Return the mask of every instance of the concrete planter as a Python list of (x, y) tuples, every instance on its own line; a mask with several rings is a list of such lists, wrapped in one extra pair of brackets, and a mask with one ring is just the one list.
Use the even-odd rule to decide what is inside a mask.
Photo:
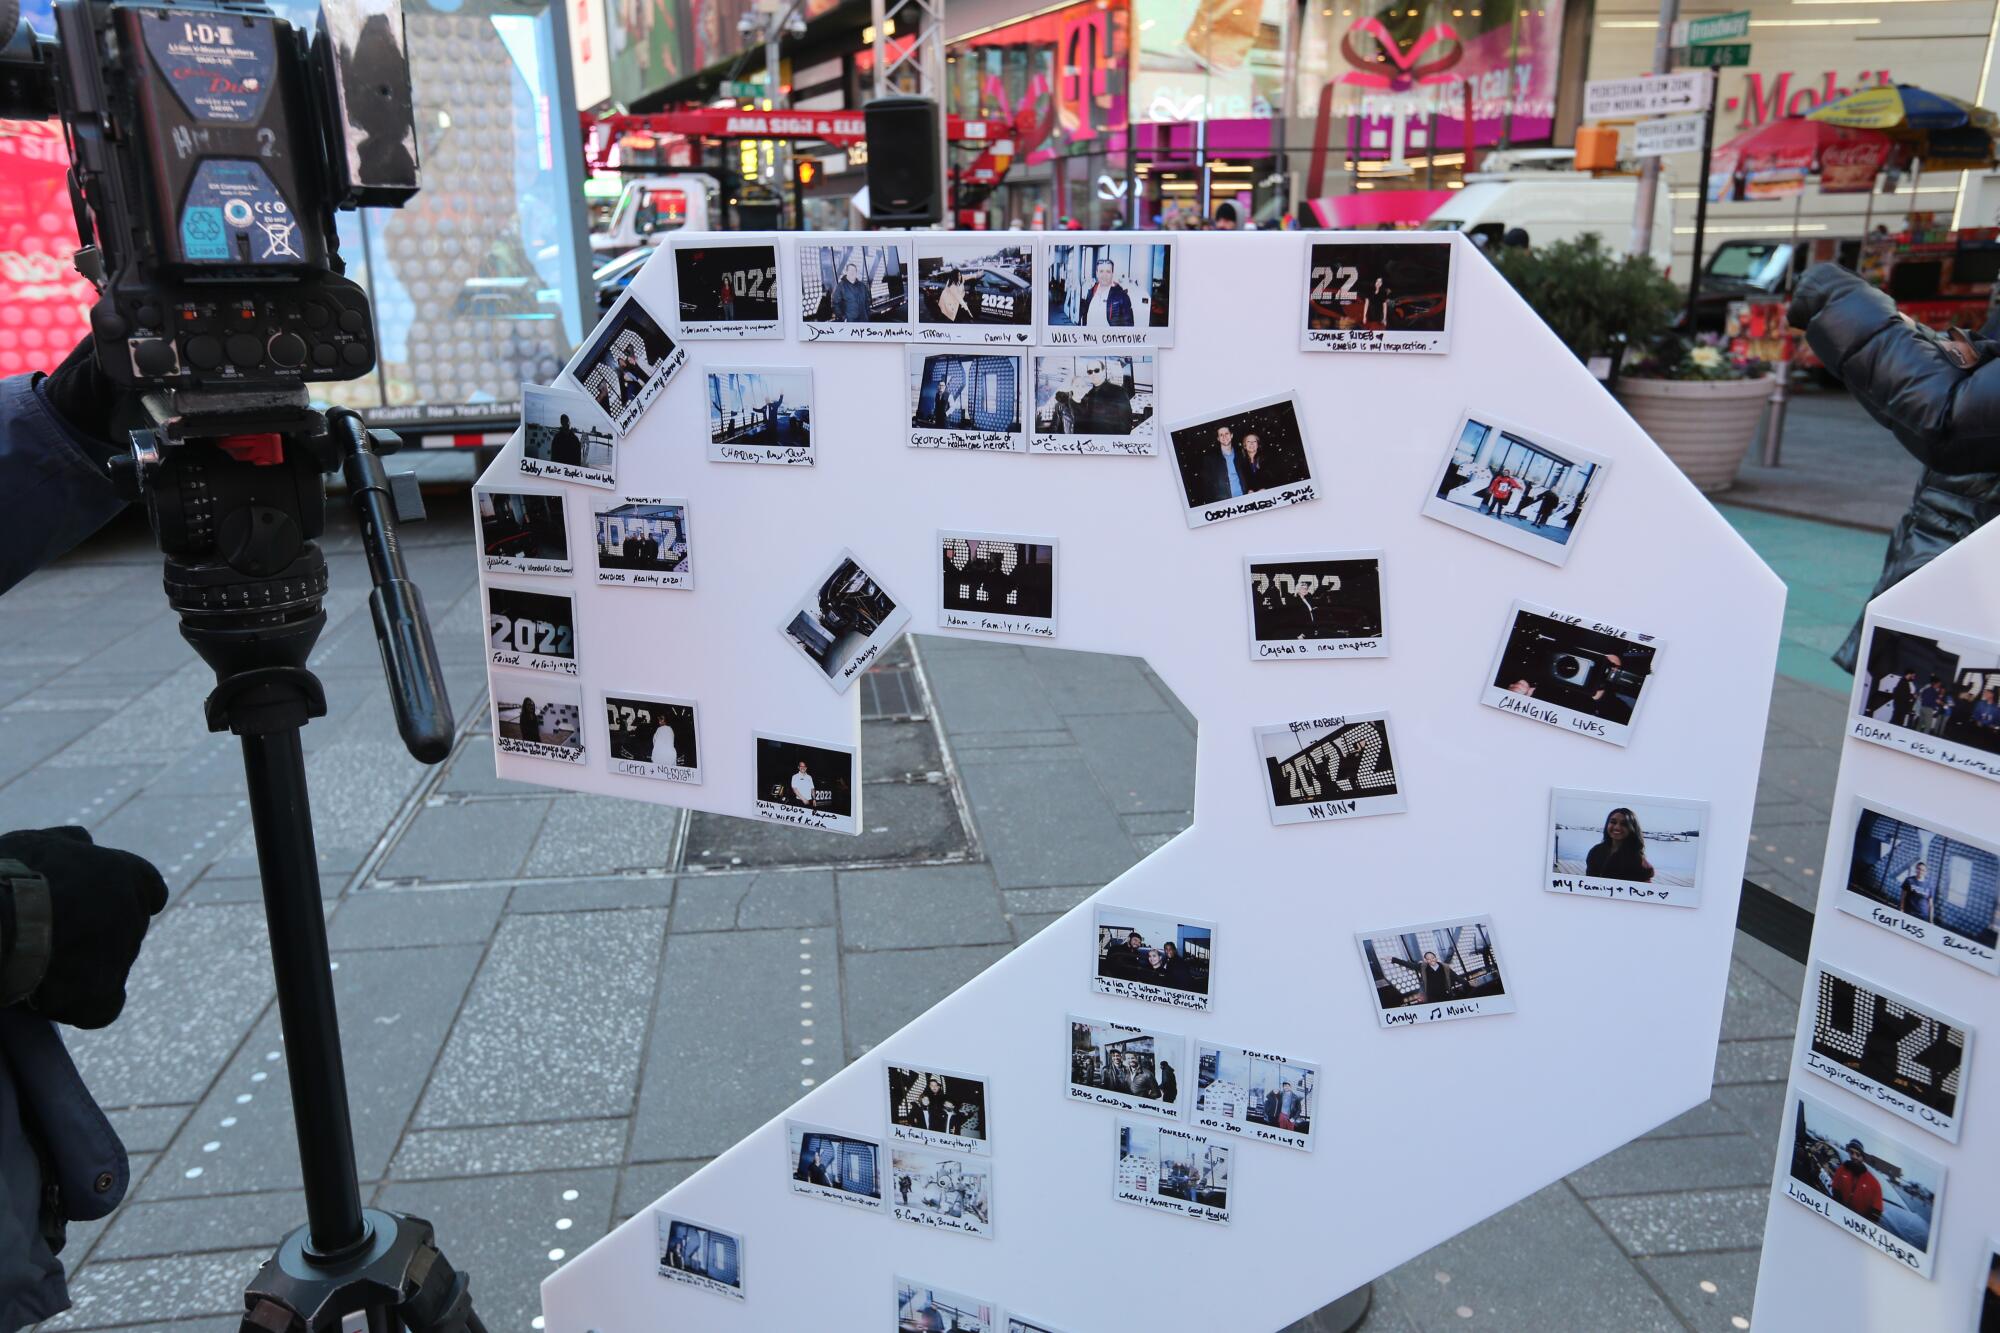
[(1772, 392), (1772, 378), (1768, 375), (1748, 380), (1681, 381), (1621, 376), (1613, 392), (1625, 408), (1700, 490), (1708, 494), (1732, 487), (1744, 457), (1755, 438), (1762, 411)]

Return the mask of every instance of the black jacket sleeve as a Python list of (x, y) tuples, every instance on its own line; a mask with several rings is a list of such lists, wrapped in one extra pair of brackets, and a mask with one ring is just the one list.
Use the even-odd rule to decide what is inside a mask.
[(1960, 369), (1930, 332), (1902, 321), (1889, 295), (1834, 264), (1819, 264), (1803, 275), (1790, 310), (1791, 323), (1804, 329), (1811, 349), (1846, 385), (1856, 400), (1925, 466), (1950, 474), (2000, 472), (2000, 361), (1988, 360), (1971, 370)]

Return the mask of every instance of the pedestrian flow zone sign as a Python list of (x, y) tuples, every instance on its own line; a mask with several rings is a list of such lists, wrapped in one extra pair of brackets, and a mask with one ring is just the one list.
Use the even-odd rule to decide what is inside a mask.
[(1620, 79), (1590, 81), (1586, 84), (1584, 116), (1585, 120), (1610, 120), (1705, 110), (1709, 103), (1711, 80), (1707, 72), (1698, 70)]
[(1633, 155), (1641, 157), (1650, 157), (1685, 151), (1698, 151), (1702, 143), (1705, 116), (1697, 114), (1637, 122), (1633, 130)]

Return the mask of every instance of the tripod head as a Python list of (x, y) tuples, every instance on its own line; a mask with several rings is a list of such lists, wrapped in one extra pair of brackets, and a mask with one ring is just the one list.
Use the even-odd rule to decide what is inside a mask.
[(183, 635), (219, 676), (207, 706), (208, 727), (244, 735), (297, 726), (326, 712), (323, 691), (305, 664), (325, 621), (326, 564), (317, 540), (324, 530), (325, 473), (342, 469), (373, 580), (370, 605), (401, 737), (414, 757), (431, 764), (449, 754), (454, 724), (421, 594), (404, 569), (396, 522), (424, 516), (413, 477), (388, 475), (379, 455), (401, 448), (393, 432), (370, 430), (351, 410), (314, 411), (299, 388), (262, 391), (169, 391), (144, 398), (151, 426), (132, 431), (132, 451), (113, 460), (113, 473), (129, 494), (142, 499), (166, 562), (164, 585), (170, 605), (181, 615)]

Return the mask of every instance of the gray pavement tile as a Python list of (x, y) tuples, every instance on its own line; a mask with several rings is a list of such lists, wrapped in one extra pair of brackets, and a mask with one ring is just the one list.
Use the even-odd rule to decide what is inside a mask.
[(558, 916), (539, 915), (504, 918), (436, 1068), (414, 1123), (421, 1128), (628, 1114), (636, 1082), (646, 1007), (653, 997), (667, 912), (656, 909)]
[(1806, 974), (1804, 964), (1739, 931), (1735, 937), (1732, 954), (1734, 961), (1760, 977), (1796, 1002), (1802, 993)]
[(1168, 706), (1138, 658), (1034, 646), (1021, 649), (1052, 710), (1067, 719), (1080, 715), (1149, 712), (1168, 713)]
[(1570, 1186), (1584, 1198), (1754, 1184), (1769, 1177), (1771, 1162), (1769, 1152), (1749, 1136), (1735, 1133), (1714, 1136), (1643, 1139), (1626, 1144), (1568, 1176)]
[(1790, 1038), (1796, 1029), (1798, 1017), (1797, 995), (1788, 995), (1743, 964), (1732, 959), (1728, 980), (1721, 1034), (1724, 1039)]
[(707, 1163), (704, 1159), (683, 1161), (646, 1163), (628, 1165), (622, 1171), (616, 1199), (613, 1222), (616, 1226), (648, 1207)]
[(1418, 1333), (1417, 1327), (1402, 1308), (1389, 1278), (1383, 1277), (1370, 1284), (1367, 1309), (1360, 1324), (1352, 1324), (1351, 1310), (1343, 1298), (1284, 1328), (1281, 1333)]
[(262, 906), (231, 905), (208, 907), (172, 906), (149, 927), (145, 944), (127, 982), (127, 1003), (118, 1022), (97, 1031), (65, 1031), (66, 1042), (94, 1095), (105, 1105), (191, 1103), (204, 1096), (215, 1073), (264, 1009), (273, 990)]
[(666, 908), (675, 897), (674, 879), (663, 876), (644, 877), (610, 877), (582, 880), (523, 882), (514, 886), (505, 911), (510, 914), (555, 913), (633, 908)]
[(1787, 1038), (1740, 1041), (1723, 1041), (1719, 1048), (1714, 1082), (1718, 1084), (1765, 1083), (1783, 1080), (1790, 1061), (1793, 1042)]
[(627, 1139), (627, 1120), (619, 1119), (549, 1122), (413, 1132), (405, 1138), (390, 1165), (389, 1176), (402, 1179), (487, 1175), (619, 1165)]
[(1023, 913), (1010, 916), (1016, 943), (1024, 942), (1060, 918), (1063, 913)]
[(496, 801), (428, 806), (420, 811), (376, 873), (382, 878), (474, 881), (510, 878), (519, 872), (552, 798), (539, 798), (521, 801)]
[(949, 787), (945, 784), (881, 782), (863, 786), (862, 834), (847, 836), (728, 816), (694, 813), (689, 818), (684, 870), (709, 870), (787, 866), (833, 866), (862, 863), (963, 858), (969, 851), (970, 841)]
[(1021, 648), (983, 644), (980, 651), (954, 652), (926, 660), (926, 675), (940, 720), (949, 735), (959, 732), (1045, 732), (1061, 728), (1063, 723), (1049, 705), (1043, 685), (1029, 669)]
[(1088, 899), (1101, 885), (1080, 886), (1051, 886), (1035, 888), (1005, 890), (1002, 895), (1005, 909), (1008, 913), (1061, 914)]
[(1668, 1121), (1644, 1135), (1643, 1139), (1670, 1139), (1739, 1132), (1741, 1128), (1719, 1101), (1711, 1098), (1700, 1105)]
[(157, 559), (150, 570), (136, 563), (128, 565), (87, 565), (71, 559), (37, 569), (6, 593), (7, 617), (26, 610), (72, 612), (81, 599), (113, 599), (135, 603), (159, 598)]
[(682, 876), (678, 882), (671, 929), (676, 932), (833, 925), (835, 917), (834, 875), (824, 870), (781, 871)]
[[(9, 711), (0, 713), (0, 780), (6, 780), (28, 771), (90, 730), (102, 717), (98, 714), (63, 712), (31, 712)], [(121, 755), (105, 755), (93, 763), (117, 765), (124, 761)]]
[(1616, 1329), (1623, 1333), (1681, 1333), (1678, 1320), (1587, 1211), (1560, 1182), (1542, 1190), (1393, 1271), (1394, 1292), (1420, 1328), (1470, 1327), (1497, 1329)]
[(905, 949), (1011, 941), (1012, 935), (1001, 913), (999, 896), (990, 868), (982, 864), (840, 872), (836, 877), (844, 949)]
[(989, 732), (952, 730), (950, 734), (953, 751), (961, 756), (976, 750), (1066, 747), (1074, 745), (1075, 739), (1067, 727), (1045, 731), (1007, 731)]
[(372, 847), (422, 783), (427, 781), (431, 770), (411, 757), (399, 739), (343, 737), (307, 756), (307, 774), (311, 786), (316, 841), (330, 845), (357, 844)]
[(304, 1194), (298, 1189), (131, 1204), (121, 1209), (92, 1256), (92, 1260), (166, 1257), (212, 1251), (254, 1248), (273, 1249), (284, 1236), (306, 1221)]
[(474, 735), (465, 740), (451, 759), (437, 789), (441, 793), (453, 795), (521, 795), (524, 789), (521, 783), (500, 778), (497, 773), (491, 736)]
[(456, 943), (482, 943), (493, 933), (510, 891), (507, 885), (485, 885), (463, 888), (415, 890), (377, 889), (357, 892), (344, 899), (329, 924), (329, 944), (336, 950), (409, 947)]
[(115, 1132), (129, 1153), (155, 1152), (166, 1147), (187, 1116), (191, 1107), (184, 1104), (163, 1106), (104, 1107), (106, 1114)]
[(73, 1309), (38, 1326), (47, 1333), (140, 1323), (157, 1329), (169, 1326), (169, 1321), (200, 1316), (242, 1315), (242, 1290), (269, 1253), (261, 1249), (86, 1264), (70, 1284)]
[(1767, 1158), (1774, 1154), (1784, 1126), (1785, 1084), (1780, 1081), (1717, 1088), (1714, 1101), (1725, 1110), (1736, 1127), (1764, 1146)]
[(1001, 887), (1014, 888), (1108, 882), (1136, 862), (1133, 845), (1081, 756), (1057, 751), (1044, 760), (1002, 764), (964, 762), (960, 769), (966, 797)]
[[(356, 871), (376, 845), (377, 833), (370, 833), (364, 846), (348, 843), (331, 842), (319, 837), (316, 829), (315, 844), (315, 861), (323, 880), (342, 881)], [(253, 830), (246, 830), (212, 864), (205, 878), (255, 878), (260, 874)]]
[(1696, 1333), (1738, 1333), (1750, 1325), (1760, 1254), (1756, 1249), (1724, 1253), (1651, 1257), (1638, 1261)]
[(1134, 835), (1131, 840), (1141, 859), (1170, 842), (1177, 834), (1158, 833)]
[(1069, 722), (1089, 767), (1115, 810), (1122, 815), (1191, 811), (1194, 795), (1195, 737), (1170, 714), (1159, 712), (1070, 717)]
[(1770, 1192), (1766, 1185), (1753, 1188), (1684, 1191), (1668, 1194), (1611, 1197), (1592, 1200), (1588, 1205), (1627, 1252), (1636, 1256), (1676, 1254), (1699, 1251), (1752, 1248), (1760, 1245)]
[[(179, 894), (176, 900), (179, 904), (191, 906), (211, 906), (221, 904), (262, 904), (262, 881), (254, 877), (236, 877), (216, 876), (212, 868), (200, 880)], [(339, 898), (346, 881), (346, 876), (334, 877), (322, 874), (320, 889), (322, 900), (330, 902)]]
[(1847, 701), (1846, 696), (1781, 675), (1774, 685), (1769, 715), (1773, 723), (1805, 736), (1822, 738), (1826, 747), (1837, 753)]
[(209, 740), (203, 719), (203, 701), (215, 684), (212, 672), (189, 653), (180, 667), (77, 738), (51, 761), (63, 766), (84, 766), (146, 762), (168, 763)]
[(833, 930), (823, 928), (676, 934), (669, 939), (628, 1156), (636, 1161), (714, 1157), (801, 1095), (803, 1088), (838, 1071), (843, 1061), (841, 994)]
[(9, 668), (51, 663), (66, 665), (118, 642), (132, 632), (131, 621), (112, 616), (75, 614), (75, 607), (52, 606), (41, 609), (8, 608), (4, 618), (5, 635), (0, 637), (0, 667)]
[(864, 781), (892, 778), (914, 777), (921, 780), (929, 773), (943, 771), (943, 762), (936, 731), (929, 721), (885, 721), (864, 721), (862, 727), (860, 748)]
[(1128, 832), (1134, 835), (1175, 835), (1191, 826), (1193, 818), (1191, 807), (1179, 809), (1128, 813), (1121, 816), (1121, 822)]
[(157, 766), (129, 765), (64, 769), (43, 765), (33, 769), (0, 788), (0, 804), (10, 828), (37, 828), (76, 824), (92, 829), (101, 824), (126, 799), (148, 782), (159, 770)]
[(212, 863), (240, 831), (247, 830), (250, 819), (247, 796), (186, 796), (163, 794), (140, 794), (129, 799), (93, 829), (93, 838), (105, 845), (140, 850), (157, 865), (170, 887), (182, 887)]
[[(380, 1179), (425, 1085), (481, 954), (478, 946), (462, 945), (415, 949), (344, 952), (335, 962), (334, 989), (339, 1017), (358, 1172), (363, 1180)], [(288, 1075), (276, 1012), (268, 1015), (234, 1056), (139, 1194), (146, 1201), (288, 1188), (297, 1183), (299, 1170)]]
[(161, 792), (175, 798), (186, 795), (235, 798), (243, 794), (246, 782), (242, 750), (234, 737), (225, 734), (205, 736), (173, 763), (164, 767), (151, 785)]
[(489, 1330), (526, 1330), (541, 1313), (539, 1283), (564, 1261), (580, 1253), (608, 1231), (618, 1172), (611, 1167), (472, 1179), (396, 1182), (382, 1187), (379, 1207), (426, 1218), (435, 1226), (439, 1247), (452, 1266), (469, 1275), (473, 1306)]
[(976, 946), (893, 952), (850, 954), (844, 959), (847, 1038), (855, 1059), (1007, 954), (1010, 946)]
[(573, 876), (666, 869), (682, 813), (679, 809), (611, 797), (574, 795), (554, 800), (521, 873), (534, 877)]

